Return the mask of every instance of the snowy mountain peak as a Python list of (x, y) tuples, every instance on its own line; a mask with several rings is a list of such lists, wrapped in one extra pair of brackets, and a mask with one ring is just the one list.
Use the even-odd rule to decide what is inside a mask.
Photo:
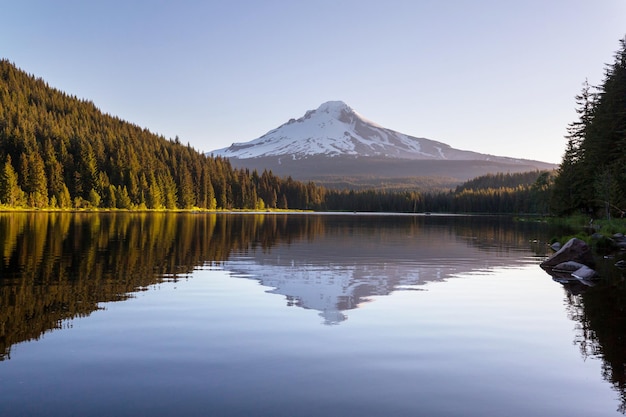
[(227, 148), (215, 150), (212, 154), (226, 157), (243, 159), (272, 156), (288, 156), (294, 159), (300, 159), (315, 155), (366, 157), (382, 157), (408, 159), (448, 159), (443, 151), (451, 147), (442, 143), (408, 136), (383, 127), (364, 118), (342, 101), (329, 101), (321, 105), (315, 110), (309, 110), (300, 119), (292, 119), (281, 126), (252, 141), (244, 143), (235, 143)]
[(322, 113), (326, 113), (334, 116), (337, 118), (343, 113), (354, 113), (354, 110), (352, 108), (342, 101), (328, 101), (328, 102), (321, 104), (315, 112)]
[(328, 101), (319, 106), (316, 110), (308, 110), (303, 117), (291, 120), (257, 139), (244, 143), (235, 143), (228, 147), (210, 152), (216, 156), (221, 156), (233, 159), (244, 159), (273, 157), (300, 160), (313, 156), (387, 159), (392, 160), (473, 160), (518, 162), (511, 158), (501, 157), (456, 149), (446, 144), (428, 139), (410, 136), (381, 126), (366, 119), (342, 101)]
[(339, 179), (348, 178), (350, 184), (364, 184), (370, 187), (374, 178), (379, 178), (381, 185), (398, 180), (404, 185), (407, 178), (421, 177), (454, 178), (462, 181), (488, 173), (505, 172), (520, 172), (539, 169), (554, 169), (553, 165), (536, 161), (528, 161), (456, 149), (446, 144), (428, 139), (410, 136), (385, 128), (366, 119), (342, 101), (328, 101), (313, 110), (306, 111), (303, 117), (291, 119), (286, 123), (256, 139), (245, 143), (235, 143), (226, 148), (215, 150), (211, 154), (228, 158), (235, 167), (261, 171), (268, 169), (278, 175), (288, 175), (295, 179), (316, 181), (334, 187)]

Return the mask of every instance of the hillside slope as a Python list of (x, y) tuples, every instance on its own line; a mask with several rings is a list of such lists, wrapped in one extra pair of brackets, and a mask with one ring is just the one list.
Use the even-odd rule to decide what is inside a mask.
[(102, 112), (90, 101), (82, 100), (50, 87), (46, 82), (24, 72), (6, 60), (0, 60), (0, 207), (69, 208), (173, 209), (198, 207), (204, 209), (229, 208), (295, 207), (312, 205), (310, 199), (320, 199), (321, 190), (311, 184), (307, 185), (280, 179), (268, 173), (258, 173), (234, 169), (226, 159), (219, 157), (208, 157), (188, 146), (182, 145), (178, 139), (168, 140), (145, 129)]

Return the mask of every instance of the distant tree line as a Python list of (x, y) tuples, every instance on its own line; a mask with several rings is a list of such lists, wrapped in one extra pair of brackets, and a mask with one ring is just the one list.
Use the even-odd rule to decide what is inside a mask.
[(426, 192), (408, 191), (401, 192), (395, 191), (390, 192), (379, 190), (345, 190), (341, 191), (329, 190), (325, 191), (325, 203), (323, 208), (329, 210), (409, 212), (483, 213), (505, 214), (518, 213), (547, 214), (549, 209), (550, 187), (553, 173), (548, 171), (534, 171), (525, 173), (510, 173), (488, 174), (469, 181), (459, 186), (455, 190)]

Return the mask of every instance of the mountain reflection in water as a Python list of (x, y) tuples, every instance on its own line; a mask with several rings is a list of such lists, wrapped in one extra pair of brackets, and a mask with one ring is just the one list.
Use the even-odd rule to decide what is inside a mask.
[[(489, 270), (498, 267), (515, 267), (537, 261), (526, 257), (531, 244), (533, 225), (511, 223), (509, 219), (498, 219), (483, 217), (425, 217), (337, 216), (330, 227), (319, 229), (316, 234), (307, 236), (308, 240), (293, 241), (288, 245), (278, 245), (270, 250), (236, 253), (223, 263), (223, 267), (238, 276), (259, 280), (263, 285), (274, 288), (271, 292), (286, 296), (288, 304), (319, 311), (325, 324), (337, 324), (347, 319), (345, 311), (355, 308), (373, 296), (387, 295), (396, 290), (417, 289), (426, 282), (442, 280), (456, 275)], [(537, 251), (543, 251), (546, 245), (535, 245)], [(426, 220), (428, 227), (423, 227)]]

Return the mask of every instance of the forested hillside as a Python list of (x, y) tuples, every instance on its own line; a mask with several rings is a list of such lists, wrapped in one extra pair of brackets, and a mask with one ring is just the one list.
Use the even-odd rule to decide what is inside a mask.
[(103, 113), (90, 101), (81, 100), (48, 86), (46, 82), (24, 72), (6, 60), (0, 60), (0, 206), (9, 207), (56, 208), (128, 208), (169, 209), (198, 207), (202, 209), (231, 208), (304, 208), (319, 205), (323, 199), (324, 190), (310, 183), (304, 184), (288, 179), (281, 179), (267, 172), (260, 173), (233, 169), (227, 159), (207, 157), (189, 146), (182, 145), (177, 138), (170, 140), (115, 117)]
[(551, 208), (557, 214), (570, 214), (578, 212), (607, 216), (617, 215), (623, 217), (626, 210), (626, 37), (620, 41), (621, 48), (615, 53), (613, 64), (606, 66), (604, 80), (600, 86), (591, 86), (585, 81), (581, 94), (576, 97), (579, 119), (569, 125), (567, 147), (554, 184), (554, 190)]

